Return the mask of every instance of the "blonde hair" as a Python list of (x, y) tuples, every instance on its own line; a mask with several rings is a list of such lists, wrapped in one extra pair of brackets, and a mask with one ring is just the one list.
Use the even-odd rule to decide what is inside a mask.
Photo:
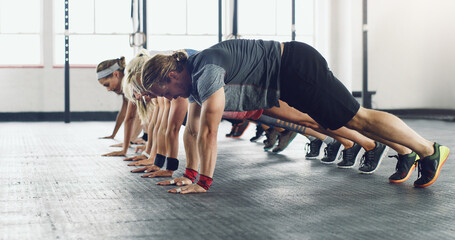
[[(117, 62), (120, 68), (116, 71), (120, 71), (123, 75), (126, 64), (125, 61), (125, 57), (121, 56), (121, 57), (116, 59), (112, 59), (106, 60), (98, 64), (96, 70), (97, 73), (106, 69), (107, 69), (112, 66)], [(111, 74), (105, 77), (109, 77), (113, 74)]]
[(134, 92), (143, 92), (143, 87), (141, 86), (141, 82), (139, 78), (141, 77), (142, 68), (145, 62), (151, 58), (147, 50), (143, 49), (130, 61), (126, 67), (126, 74), (122, 81), (122, 89), (125, 97), (130, 101), (135, 103), (137, 107), (137, 111), (142, 123), (146, 123), (148, 119), (148, 114), (153, 107), (151, 104), (147, 104), (141, 100), (136, 100), (133, 96)]
[(145, 89), (145, 90), (149, 89), (153, 86), (158, 85), (161, 89), (169, 81), (168, 74), (172, 71), (180, 72), (184, 69), (188, 56), (184, 50), (180, 50), (178, 51), (174, 51), (172, 55), (168, 55), (158, 54), (153, 57), (146, 62), (143, 67), (141, 77), (142, 85)]

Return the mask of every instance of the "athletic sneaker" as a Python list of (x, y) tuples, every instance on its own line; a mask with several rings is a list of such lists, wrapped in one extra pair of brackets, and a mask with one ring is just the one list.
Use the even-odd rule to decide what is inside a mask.
[(297, 133), (292, 131), (286, 130), (280, 133), (279, 134), (278, 140), (278, 144), (272, 151), (272, 152), (277, 153), (283, 151), (292, 141), (297, 135)]
[(280, 133), (273, 128), (269, 128), (269, 129), (265, 131), (265, 134), (267, 139), (265, 140), (264, 141), (265, 147), (264, 145), (264, 150), (268, 150), (272, 148), (275, 144), (278, 139), (278, 134)]
[(414, 182), (414, 186), (421, 188), (429, 186), (434, 183), (437, 179), (439, 175), (441, 168), (447, 159), (449, 155), (450, 150), (446, 147), (438, 144), (439, 143), (434, 143), (434, 149), (435, 151), (433, 155), (424, 158), (419, 160), (418, 161), (419, 178)]
[(264, 129), (260, 126), (262, 125), (257, 125), (256, 128), (256, 132), (255, 136), (250, 139), (251, 142), (255, 142), (260, 139), (263, 135), (264, 133)]
[(366, 151), (362, 158), (362, 160), (359, 169), (360, 173), (367, 174), (371, 174), (375, 172), (381, 163), (389, 148), (385, 145), (381, 143), (377, 142), (376, 143), (376, 147), (370, 151)]
[(324, 148), (325, 155), (321, 160), (322, 163), (327, 164), (332, 164), (336, 161), (335, 160), (339, 159), (341, 153), (343, 149), (343, 145), (339, 142), (335, 140), (334, 140), (326, 146), (325, 150)]
[(337, 167), (340, 168), (352, 168), (355, 164), (358, 156), (362, 147), (356, 143), (353, 143), (355, 144), (351, 147), (342, 151), (342, 161), (337, 164)]
[(311, 140), (309, 144), (308, 142), (306, 145), (307, 152), (305, 157), (307, 158), (305, 159), (314, 159), (318, 158), (320, 154), (323, 141), (319, 139), (316, 139), (312, 141)]
[(393, 157), (397, 158), (396, 171), (394, 174), (389, 177), (389, 182), (392, 183), (400, 183), (405, 181), (409, 179), (409, 178), (416, 166), (417, 162), (416, 162), (419, 158), (419, 157), (415, 152), (411, 152), (413, 153), (402, 155), (400, 154), (392, 156), (389, 157)]
[(249, 121), (245, 120), (242, 121), (242, 122), (233, 126), (233, 131), (231, 131), (231, 137), (236, 139), (241, 137), (249, 125)]

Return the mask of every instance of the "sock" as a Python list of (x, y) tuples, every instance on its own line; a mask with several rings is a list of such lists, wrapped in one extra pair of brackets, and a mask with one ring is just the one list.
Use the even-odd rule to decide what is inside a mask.
[(335, 141), (336, 141), (336, 140), (329, 136), (325, 136), (327, 137), (322, 141), (327, 144), (327, 145)]

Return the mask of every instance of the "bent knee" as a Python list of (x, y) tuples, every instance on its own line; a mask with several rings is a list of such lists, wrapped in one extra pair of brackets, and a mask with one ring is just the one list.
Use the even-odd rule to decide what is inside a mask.
[(371, 120), (371, 112), (372, 110), (361, 107), (360, 107), (359, 111), (356, 114), (346, 125), (349, 128), (359, 130), (367, 130), (372, 121)]

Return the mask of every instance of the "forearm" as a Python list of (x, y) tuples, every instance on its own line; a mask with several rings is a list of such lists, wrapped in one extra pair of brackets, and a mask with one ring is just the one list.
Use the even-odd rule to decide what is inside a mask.
[(177, 158), (178, 156), (178, 152), (179, 144), (178, 137), (180, 126), (176, 126), (175, 124), (169, 124), (167, 129), (166, 136), (166, 149), (167, 151), (166, 156), (168, 157)]
[(191, 130), (189, 126), (188, 125), (185, 129), (183, 138), (186, 157), (186, 168), (189, 168), (198, 171), (199, 167), (199, 157), (197, 145), (197, 133)]
[(148, 138), (146, 146), (145, 152), (149, 154), (151, 153), (152, 144), (154, 140), (153, 135), (154, 122), (150, 121), (150, 122), (147, 128), (147, 133), (149, 137)]
[(216, 163), (217, 155), (217, 131), (209, 130), (202, 133), (198, 136), (197, 143), (198, 150), (200, 158), (200, 169), (199, 173), (212, 178), (214, 171)]
[(142, 127), (141, 122), (139, 118), (135, 118), (134, 122), (133, 123), (133, 127), (134, 125), (131, 136), (130, 141), (133, 141), (138, 138), (142, 130)]
[(123, 100), (122, 106), (121, 109), (117, 115), (116, 119), (116, 123), (113, 131), (112, 136), (116, 136), (117, 133), (123, 122), (124, 122), (127, 109), (127, 104), (126, 100)]
[(126, 153), (130, 145), (130, 141), (132, 134), (133, 127), (134, 121), (134, 119), (128, 119), (125, 121), (124, 130), (124, 134), (123, 147), (123, 151)]

